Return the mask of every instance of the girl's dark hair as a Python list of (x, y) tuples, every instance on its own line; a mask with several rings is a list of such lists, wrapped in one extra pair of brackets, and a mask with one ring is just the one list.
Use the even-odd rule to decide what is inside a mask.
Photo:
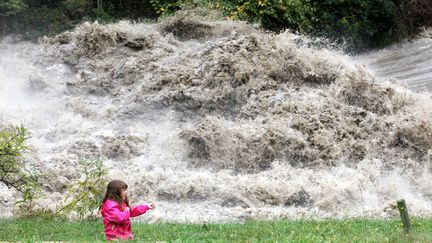
[(116, 202), (121, 206), (119, 207), (123, 207), (123, 203), (125, 203), (129, 208), (129, 199), (126, 197), (124, 201), (121, 196), (121, 192), (122, 190), (126, 190), (128, 187), (126, 183), (120, 180), (112, 180), (112, 181), (108, 183), (107, 190), (104, 198), (102, 202), (101, 207), (102, 209), (102, 206), (108, 199)]

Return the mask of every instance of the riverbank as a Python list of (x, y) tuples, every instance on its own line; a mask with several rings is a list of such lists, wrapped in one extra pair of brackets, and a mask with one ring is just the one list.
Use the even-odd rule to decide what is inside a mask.
[[(245, 223), (210, 224), (170, 224), (166, 223), (152, 224), (134, 222), (133, 229), (136, 241), (153, 241), (210, 242), (239, 242), (243, 241), (256, 242), (285, 242), (289, 241), (316, 242), (328, 241), (347, 242), (432, 242), (432, 219), (413, 219), (413, 232), (409, 235), (404, 234), (399, 218), (389, 220), (379, 219), (372, 219), (316, 220), (263, 221), (249, 221)], [(74, 221), (38, 219), (16, 219), (12, 220), (2, 219), (0, 223), (0, 241), (104, 241), (103, 228), (101, 220)]]

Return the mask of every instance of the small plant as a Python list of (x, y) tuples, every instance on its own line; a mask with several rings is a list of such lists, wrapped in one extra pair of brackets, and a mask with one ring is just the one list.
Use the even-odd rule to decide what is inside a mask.
[(22, 126), (17, 127), (13, 126), (11, 127), (0, 129), (0, 181), (10, 188), (13, 188), (22, 193), (22, 199), (16, 202), (25, 212), (29, 212), (33, 210), (34, 204), (34, 200), (38, 198), (42, 195), (42, 190), (35, 174), (25, 169), (22, 159), (24, 154), (30, 150), (30, 149), (25, 143), (28, 138), (28, 131)]
[(84, 217), (93, 214), (99, 207), (102, 201), (104, 195), (103, 195), (107, 181), (106, 177), (108, 170), (104, 167), (102, 159), (97, 159), (95, 160), (83, 160), (79, 162), (82, 172), (81, 170), (82, 177), (75, 183), (73, 183), (69, 186), (67, 195), (64, 204), (56, 211), (55, 215), (67, 214), (73, 212), (77, 213), (79, 217), (83, 218)]
[(23, 126), (13, 126), (11, 127), (0, 129), (0, 181), (10, 188), (13, 188), (22, 194), (22, 198), (15, 203), (19, 208), (19, 215), (25, 217), (30, 217), (63, 216), (67, 213), (75, 212), (81, 217), (91, 214), (98, 208), (102, 200), (106, 182), (107, 169), (105, 168), (101, 159), (91, 160), (83, 160), (79, 162), (82, 177), (75, 182), (69, 185), (67, 195), (63, 204), (54, 213), (39, 209), (35, 210), (35, 200), (39, 198), (43, 195), (43, 191), (37, 178), (44, 175), (38, 175), (26, 169), (22, 160), (25, 153), (31, 149), (25, 143), (28, 138), (28, 132)]
[(35, 200), (43, 196), (43, 191), (36, 177), (37, 176), (35, 176), (31, 174), (30, 176), (31, 178), (28, 182), (27, 184), (22, 191), (22, 199), (14, 203), (20, 207), (20, 215), (25, 216), (29, 216), (34, 214), (35, 212), (34, 207), (35, 209)]

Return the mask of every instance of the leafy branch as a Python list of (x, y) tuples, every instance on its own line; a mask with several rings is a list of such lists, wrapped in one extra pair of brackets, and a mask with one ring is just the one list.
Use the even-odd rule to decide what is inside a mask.
[(56, 210), (55, 215), (66, 214), (72, 212), (76, 212), (81, 217), (93, 213), (99, 206), (102, 200), (104, 191), (107, 181), (106, 177), (108, 170), (105, 168), (101, 159), (94, 160), (83, 160), (79, 162), (82, 171), (83, 179), (77, 181), (69, 186), (67, 195), (63, 204)]
[(2, 128), (0, 131), (0, 182), (3, 182), (8, 188), (13, 188), (22, 193), (22, 199), (16, 202), (27, 209), (27, 211), (32, 211), (34, 204), (34, 200), (42, 195), (42, 190), (36, 176), (31, 172), (25, 169), (24, 164), (22, 160), (24, 153), (28, 152), (30, 149), (25, 143), (28, 138), (28, 131), (22, 126)]

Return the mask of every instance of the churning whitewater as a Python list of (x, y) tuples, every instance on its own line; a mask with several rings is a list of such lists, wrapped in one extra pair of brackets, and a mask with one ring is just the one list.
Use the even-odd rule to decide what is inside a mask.
[[(78, 161), (83, 158), (104, 158), (110, 177), (127, 181), (133, 203), (156, 201), (159, 207), (141, 219), (152, 222), (223, 222), (259, 219), (392, 216), (395, 212), (383, 210), (389, 203), (404, 197), (413, 215), (432, 216), (432, 117), (430, 93), (415, 93), (394, 82), (386, 82), (370, 74), (367, 65), (354, 65), (352, 58), (335, 51), (305, 46), (301, 37), (287, 31), (280, 34), (264, 33), (254, 26), (239, 22), (210, 20), (181, 14), (153, 24), (121, 22), (114, 24), (83, 23), (74, 30), (44, 40), (39, 44), (31, 44), (5, 39), (0, 45), (0, 125), (23, 124), (32, 133), (29, 142), (33, 149), (26, 159), (27, 168), (48, 174), (43, 184), (46, 194), (38, 203), (52, 208), (63, 199), (68, 182), (79, 178)], [(16, 192), (0, 184), (0, 203), (2, 216), (11, 217), (14, 203), (20, 195)]]

